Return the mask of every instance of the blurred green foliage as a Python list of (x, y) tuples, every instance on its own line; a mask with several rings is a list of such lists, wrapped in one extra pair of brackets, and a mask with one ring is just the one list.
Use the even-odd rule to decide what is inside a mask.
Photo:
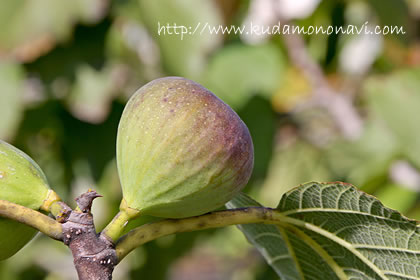
[[(347, 181), (376, 196), (389, 206), (412, 218), (420, 219), (420, 112), (420, 4), (411, 0), (339, 0), (308, 1), (299, 8), (295, 1), (272, 0), (280, 6), (277, 10), (265, 4), (271, 1), (211, 0), (185, 0), (63, 1), (5, 0), (0, 9), (0, 138), (10, 142), (33, 157), (46, 173), (51, 185), (65, 201), (73, 205), (73, 198), (90, 187), (97, 189), (104, 197), (94, 202), (97, 227), (102, 229), (117, 211), (121, 196), (115, 164), (115, 141), (118, 122), (126, 101), (135, 90), (150, 80), (169, 75), (183, 76), (202, 83), (235, 109), (250, 128), (255, 147), (255, 171), (246, 191), (263, 204), (274, 207), (284, 192), (297, 185), (309, 181)], [(114, 279), (278, 279), (238, 230), (228, 229), (184, 234), (159, 240), (135, 251), (117, 267)], [(210, 34), (178, 35), (158, 34), (159, 25), (174, 24), (195, 27), (199, 24), (240, 26), (249, 22), (272, 24), (280, 19), (291, 21), (301, 26), (320, 25), (344, 26), (348, 24), (398, 25), (404, 27), (406, 35), (367, 36), (332, 34), (303, 35), (307, 52), (324, 70), (325, 78), (337, 94), (344, 95), (362, 119), (362, 132), (351, 140), (341, 133), (336, 119), (318, 102), (313, 83), (294, 62), (281, 35), (248, 37), (235, 34)], [(0, 279), (74, 279), (75, 275), (70, 254), (63, 245), (40, 236), (10, 260), (0, 263)], [(279, 17), (267, 22), (273, 14)]]

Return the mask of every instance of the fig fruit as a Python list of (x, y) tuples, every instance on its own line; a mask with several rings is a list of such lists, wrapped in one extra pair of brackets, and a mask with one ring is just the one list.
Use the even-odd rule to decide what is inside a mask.
[(139, 215), (144, 214), (158, 217), (173, 218), (180, 218), (199, 215), (221, 207), (246, 185), (251, 174), (253, 166), (253, 144), (248, 128), (232, 109), (208, 90), (193, 81), (178, 77), (167, 77), (152, 81), (139, 89), (131, 98), (125, 108), (119, 124), (117, 140), (117, 164), (123, 192), (122, 210), (129, 208), (138, 210)]
[[(0, 200), (5, 200), (33, 209), (38, 210), (43, 204), (49, 193), (49, 187), (45, 176), (37, 164), (27, 155), (13, 146), (1, 140), (0, 141)], [(0, 218), (0, 260), (3, 260), (13, 255), (32, 239), (37, 232), (36, 230), (30, 227), (12, 220), (4, 218)]]

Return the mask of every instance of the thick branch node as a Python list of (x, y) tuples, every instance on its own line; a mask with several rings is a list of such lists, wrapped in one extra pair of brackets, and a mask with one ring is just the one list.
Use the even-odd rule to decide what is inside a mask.
[(93, 216), (90, 212), (92, 201), (99, 195), (94, 191), (89, 191), (76, 199), (81, 212), (77, 210), (71, 212), (66, 222), (62, 224), (64, 237), (63, 240), (69, 247), (72, 252), (75, 266), (80, 280), (94, 280), (111, 279), (114, 266), (118, 263), (114, 245), (106, 238), (100, 236), (96, 231), (93, 220)]

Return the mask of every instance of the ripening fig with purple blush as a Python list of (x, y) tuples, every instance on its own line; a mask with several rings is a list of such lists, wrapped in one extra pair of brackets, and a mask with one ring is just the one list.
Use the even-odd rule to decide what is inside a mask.
[(248, 128), (232, 109), (208, 90), (193, 81), (178, 77), (168, 77), (155, 80), (145, 85), (134, 94), (126, 105), (119, 125), (117, 141), (117, 164), (123, 192), (123, 202), (126, 207), (138, 210), (140, 214), (171, 218), (180, 218), (199, 215), (217, 209), (235, 196), (248, 182), (253, 166), (253, 144)]

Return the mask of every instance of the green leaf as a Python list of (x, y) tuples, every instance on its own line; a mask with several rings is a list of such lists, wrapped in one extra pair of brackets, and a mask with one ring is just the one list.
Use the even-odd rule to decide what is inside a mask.
[[(251, 225), (239, 225), (238, 227), (245, 235), (249, 241), (251, 243), (257, 247), (267, 261), (281, 278), (282, 279), (288, 279), (292, 280), (301, 278), (299, 270), (293, 256), (293, 254), (287, 244), (287, 236), (284, 235), (285, 231), (274, 225), (250, 224)], [(243, 193), (241, 193), (232, 200), (226, 204), (227, 208), (237, 208), (259, 206), (261, 205)]]
[[(398, 212), (385, 207), (381, 202), (372, 196), (360, 191), (352, 185), (338, 182), (334, 183), (316, 183), (312, 182), (300, 186), (286, 193), (282, 198), (277, 209), (284, 215), (284, 223), (278, 226), (278, 232), (274, 232), (274, 225), (267, 229), (262, 225), (256, 225), (240, 226), (250, 241), (255, 244), (263, 252), (267, 252), (269, 248), (278, 247), (277, 251), (270, 250), (269, 262), (283, 279), (420, 279), (420, 229), (416, 221), (405, 218)], [(248, 200), (241, 195), (230, 202), (227, 206), (231, 208), (244, 207)], [(294, 268), (295, 278), (286, 278), (284, 267)], [(290, 266), (290, 259), (294, 259), (294, 267)], [(287, 246), (289, 254), (285, 254), (284, 246)], [(248, 199), (250, 205), (258, 204)], [(266, 236), (272, 236), (271, 242)]]
[(271, 97), (280, 85), (282, 80), (285, 64), (283, 56), (280, 50), (272, 44), (268, 43), (267, 44), (255, 46), (237, 45), (226, 47), (216, 54), (210, 63), (205, 76), (204, 85), (233, 108), (237, 109), (241, 107), (255, 94), (263, 94), (264, 96)]
[[(409, 22), (410, 15), (410, 11), (408, 5), (406, 1), (392, 0), (368, 0), (367, 3), (372, 7), (374, 11), (378, 16), (382, 27), (385, 26), (394, 26), (403, 27), (405, 32), (410, 31), (410, 20)], [(403, 41), (407, 40), (408, 36), (407, 34), (392, 34), (396, 37)]]
[(82, 65), (77, 69), (76, 76), (76, 81), (68, 100), (73, 115), (82, 120), (92, 123), (102, 123), (106, 118), (110, 110), (112, 99), (116, 94), (116, 90), (114, 86), (115, 83), (112, 74), (113, 69), (110, 65), (100, 71), (97, 71), (88, 65)]
[(374, 77), (367, 80), (365, 87), (366, 96), (369, 107), (372, 109), (372, 113), (380, 117), (391, 132), (396, 140), (402, 153), (405, 157), (419, 168), (420, 166), (420, 145), (417, 144), (420, 137), (420, 123), (418, 120), (418, 109), (420, 106), (420, 75), (420, 68), (414, 68), (397, 71), (391, 75)]
[(0, 62), (0, 138), (3, 139), (9, 139), (13, 137), (21, 119), (23, 112), (22, 96), (24, 77), (24, 72), (21, 66), (17, 64), (9, 62)]
[(2, 6), (0, 10), (0, 49), (0, 53), (6, 53), (24, 61), (32, 61), (49, 50), (58, 42), (63, 41), (69, 37), (75, 23), (81, 21), (88, 23), (92, 23), (98, 21), (104, 14), (106, 10), (106, 1), (101, 0), (87, 1), (82, 0), (68, 1), (56, 1), (52, 0), (36, 1), (25, 0), (21, 1), (6, 0), (2, 2)]
[(267, 206), (275, 206), (278, 202), (278, 198), (282, 197), (283, 194), (302, 182), (307, 182), (312, 180), (323, 181), (331, 180), (332, 176), (329, 171), (325, 159), (325, 152), (303, 141), (297, 141), (290, 145), (276, 149), (273, 155), (268, 172), (261, 190), (261, 201)]
[(343, 139), (338, 141), (328, 149), (326, 154), (331, 168), (336, 176), (340, 178), (345, 178), (345, 181), (349, 182), (358, 186), (364, 190), (368, 190), (373, 191), (377, 187), (381, 187), (383, 182), (382, 178), (387, 178), (390, 165), (400, 150), (399, 144), (394, 135), (389, 129), (382, 119), (371, 115), (370, 118), (365, 122), (365, 126), (363, 134), (360, 138), (354, 141)]
[[(215, 47), (221, 43), (222, 38), (222, 34), (211, 34), (203, 29), (207, 23), (210, 26), (215, 26), (222, 23), (222, 19), (220, 13), (215, 5), (210, 1), (198, 0), (181, 0), (177, 1), (165, 0), (148, 1), (140, 0), (139, 3), (141, 14), (144, 24), (148, 27), (149, 31), (156, 40), (159, 45), (164, 64), (170, 73), (191, 78), (197, 78), (199, 73), (204, 69), (208, 55)], [(186, 32), (188, 33), (181, 36), (180, 32)], [(169, 25), (169, 29), (164, 28)]]

